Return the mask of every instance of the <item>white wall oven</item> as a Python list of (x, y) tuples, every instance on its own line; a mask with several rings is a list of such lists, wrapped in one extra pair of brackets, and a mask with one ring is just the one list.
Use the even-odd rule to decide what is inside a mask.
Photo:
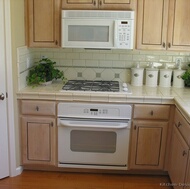
[(58, 104), (58, 167), (84, 168), (105, 169), (127, 170), (129, 141), (130, 136), (131, 118), (132, 106), (127, 104), (102, 104), (84, 103), (64, 102)]
[(134, 33), (134, 11), (105, 11), (83, 10), (62, 10), (62, 47), (73, 48), (87, 48), (110, 49), (133, 49)]

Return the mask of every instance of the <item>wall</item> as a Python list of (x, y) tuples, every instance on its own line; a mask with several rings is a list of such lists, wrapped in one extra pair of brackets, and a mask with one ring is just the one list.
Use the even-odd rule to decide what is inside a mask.
[(118, 80), (124, 82), (130, 83), (131, 79), (131, 72), (130, 68), (136, 66), (137, 63), (139, 63), (141, 67), (145, 68), (149, 66), (149, 64), (153, 62), (155, 66), (157, 66), (160, 68), (166, 63), (170, 68), (175, 69), (175, 62), (176, 58), (181, 58), (182, 62), (182, 67), (185, 69), (188, 62), (190, 62), (190, 52), (181, 52), (159, 51), (152, 51), (130, 50), (96, 50), (74, 49), (58, 49), (28, 48), (24, 46), (18, 49), (18, 77), (19, 89), (25, 88), (26, 84), (26, 77), (28, 74), (29, 68), (33, 66), (35, 62), (39, 60), (43, 56), (47, 57), (55, 61), (58, 68), (64, 71), (64, 74), (67, 79), (80, 79), (103, 80)]
[(16, 146), (16, 163), (17, 167), (20, 166), (20, 128), (19, 130), (20, 125), (18, 123), (18, 109), (16, 93), (18, 90), (18, 81), (17, 76), (18, 78), (17, 71), (17, 48), (21, 46), (25, 45), (25, 38), (24, 19), (24, 0), (11, 0), (11, 21), (12, 45), (12, 61), (13, 73), (14, 73), (13, 77), (14, 87), (14, 97), (15, 117), (15, 121), (16, 129), (15, 127), (16, 134), (15, 132), (16, 138), (15, 144)]

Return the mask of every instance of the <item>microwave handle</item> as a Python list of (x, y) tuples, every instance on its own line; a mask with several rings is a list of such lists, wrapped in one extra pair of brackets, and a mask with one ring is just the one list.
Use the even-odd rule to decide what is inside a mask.
[(116, 19), (114, 22), (114, 47), (116, 48), (118, 45), (118, 22)]

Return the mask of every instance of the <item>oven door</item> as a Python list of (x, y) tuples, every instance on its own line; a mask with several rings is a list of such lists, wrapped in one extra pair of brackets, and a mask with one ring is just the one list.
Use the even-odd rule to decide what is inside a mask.
[(127, 169), (128, 156), (128, 152), (130, 132), (130, 121), (126, 122), (111, 121), (95, 120), (73, 119), (71, 120), (58, 118), (58, 161), (60, 167), (78, 167), (79, 165), (82, 167), (93, 165), (97, 168), (102, 166), (107, 167), (111, 166), (112, 168), (121, 169), (124, 167), (124, 169)]

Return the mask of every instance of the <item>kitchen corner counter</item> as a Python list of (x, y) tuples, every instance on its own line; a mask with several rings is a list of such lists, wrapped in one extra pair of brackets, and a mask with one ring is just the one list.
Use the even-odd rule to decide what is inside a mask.
[(140, 87), (130, 86), (131, 90), (132, 90), (132, 94), (127, 94), (124, 92), (94, 92), (72, 91), (74, 92), (68, 91), (60, 91), (63, 85), (63, 82), (53, 82), (53, 84), (48, 86), (27, 87), (17, 92), (17, 98), (20, 99), (50, 100), (63, 101), (74, 101), (93, 102), (128, 103), (140, 103), (163, 104), (175, 104), (181, 111), (190, 123), (190, 88), (176, 88), (170, 87), (172, 88), (156, 87), (148, 87), (144, 86)]

